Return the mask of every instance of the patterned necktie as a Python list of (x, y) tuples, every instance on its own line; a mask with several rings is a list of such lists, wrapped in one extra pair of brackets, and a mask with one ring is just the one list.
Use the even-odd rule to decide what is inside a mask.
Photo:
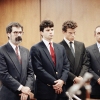
[(74, 42), (70, 42), (70, 48), (73, 55), (75, 58), (74, 48), (73, 50), (72, 43)]
[(15, 49), (17, 57), (21, 65), (21, 58), (18, 52), (18, 47), (17, 45)]
[(48, 43), (50, 44), (50, 51), (52, 59), (56, 67), (56, 59), (54, 50), (52, 46), (52, 43)]

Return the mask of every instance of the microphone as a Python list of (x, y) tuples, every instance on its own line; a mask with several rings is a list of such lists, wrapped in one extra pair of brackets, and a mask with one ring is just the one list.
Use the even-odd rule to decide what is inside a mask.
[(69, 94), (71, 98), (72, 97), (73, 97), (81, 87), (85, 85), (85, 83), (93, 77), (93, 75), (87, 72), (86, 72), (83, 77), (83, 80), (76, 84), (74, 84), (70, 87), (68, 91), (66, 92), (69, 92), (65, 94)]

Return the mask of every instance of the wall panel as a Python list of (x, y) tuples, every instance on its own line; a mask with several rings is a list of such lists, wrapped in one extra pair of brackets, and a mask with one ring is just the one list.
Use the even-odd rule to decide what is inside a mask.
[(86, 46), (90, 45), (94, 43), (95, 43), (94, 32), (95, 27), (100, 24), (99, 15), (100, 17), (100, 8), (99, 3), (100, 5), (100, 0), (41, 0), (41, 20), (48, 19), (49, 19), (53, 21), (55, 25), (55, 34), (54, 41), (57, 42), (61, 41), (63, 37), (61, 28), (62, 28), (62, 23), (67, 20), (72, 20), (77, 22), (78, 26), (76, 33), (76, 40), (78, 40), (84, 42)]
[(64, 21), (71, 20), (76, 21), (78, 24), (78, 26), (76, 34), (76, 40), (78, 40), (84, 42), (86, 46), (90, 45), (94, 43), (95, 43), (95, 39), (93, 35), (94, 30), (97, 25), (100, 25), (100, 19), (99, 21), (100, 12), (100, 8), (99, 3), (100, 5), (100, 0), (0, 0), (0, 45), (2, 45), (7, 42), (8, 39), (7, 38), (5, 29), (8, 23), (13, 22), (11, 21), (16, 21), (20, 23), (24, 26), (24, 32), (22, 45), (30, 49), (31, 46), (41, 40), (40, 38), (39, 27), (40, 21), (44, 20), (45, 19), (49, 19), (53, 21), (55, 25), (55, 32), (54, 41), (58, 43), (59, 42), (63, 39), (62, 29), (62, 25)]
[(13, 22), (18, 22), (22, 24), (24, 28), (23, 42), (20, 44), (28, 48), (29, 50), (31, 46), (39, 41), (40, 41), (39, 28), (38, 28), (40, 21), (40, 4), (39, 0), (0, 0), (0, 30), (1, 28), (0, 35), (1, 35), (0, 38), (0, 45), (1, 45), (7, 42), (7, 40), (8, 40), (6, 35), (5, 28), (8, 24), (8, 23)]

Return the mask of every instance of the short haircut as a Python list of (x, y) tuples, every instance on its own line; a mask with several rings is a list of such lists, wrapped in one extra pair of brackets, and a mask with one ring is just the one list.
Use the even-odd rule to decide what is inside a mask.
[(43, 20), (40, 25), (40, 31), (42, 31), (43, 33), (44, 29), (44, 28), (51, 27), (49, 28), (54, 27), (54, 23), (52, 21), (48, 20)]
[(96, 29), (99, 28), (100, 28), (100, 25), (96, 27), (94, 31), (94, 33), (96, 33)]
[(18, 23), (17, 22), (13, 22), (9, 24), (6, 28), (6, 33), (11, 33), (12, 31), (12, 27), (16, 27), (19, 28), (20, 26), (23, 32), (23, 26), (22, 26)]
[(78, 27), (76, 22), (72, 21), (69, 20), (69, 21), (64, 22), (62, 26), (62, 31), (66, 32), (68, 28), (75, 29), (77, 27)]

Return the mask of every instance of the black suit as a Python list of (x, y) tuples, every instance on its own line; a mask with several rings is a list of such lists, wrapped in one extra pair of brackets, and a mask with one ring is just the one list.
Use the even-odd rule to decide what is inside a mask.
[(13, 50), (12, 46), (8, 43), (0, 47), (0, 78), (2, 82), (2, 86), (0, 94), (0, 100), (20, 100), (19, 95), (19, 91), (17, 91), (17, 90), (21, 83), (24, 86), (28, 86), (32, 91), (33, 89), (33, 83), (34, 79), (33, 75), (34, 75), (31, 64), (29, 60), (29, 51), (23, 47), (20, 46), (19, 49), (20, 47), (20, 52), (21, 56), (22, 64), (20, 64), (14, 50)]
[(64, 46), (66, 50), (68, 58), (68, 59), (70, 62), (70, 70), (68, 79), (66, 83), (66, 89), (67, 91), (69, 87), (70, 88), (73, 84), (73, 81), (76, 76), (81, 76), (82, 78), (85, 73), (86, 72), (88, 71), (88, 67), (87, 67), (89, 64), (87, 60), (86, 52), (84, 44), (80, 42), (76, 41), (74, 41), (75, 53), (75, 58), (73, 55), (71, 51), (71, 50), (68, 45), (65, 41), (65, 40), (61, 41), (60, 44)]
[(89, 58), (90, 63), (90, 67), (89, 72), (93, 74), (93, 79), (91, 80), (92, 90), (91, 95), (94, 95), (95, 99), (97, 96), (97, 99), (100, 99), (100, 86), (97, 82), (98, 78), (100, 78), (100, 54), (98, 49), (97, 44), (95, 44), (86, 48), (87, 50), (88, 60)]
[[(53, 46), (54, 44), (54, 49), (56, 57), (56, 67), (53, 62), (50, 54), (48, 50), (43, 41), (41, 41), (41, 42), (37, 44), (32, 47), (30, 52), (31, 52), (32, 65), (33, 65), (34, 72), (36, 75), (36, 82), (37, 88), (36, 97), (39, 99), (48, 99), (55, 100), (57, 99), (53, 99), (57, 97), (57, 94), (56, 94), (54, 89), (53, 89), (52, 85), (54, 85), (54, 81), (58, 79), (60, 79), (64, 81), (65, 83), (66, 81), (68, 76), (69, 66), (69, 62), (67, 58), (65, 50), (63, 46), (59, 44), (55, 44), (54, 42)], [(65, 86), (63, 86), (63, 92), (58, 96), (63, 97), (65, 97), (65, 89), (64, 91)]]

